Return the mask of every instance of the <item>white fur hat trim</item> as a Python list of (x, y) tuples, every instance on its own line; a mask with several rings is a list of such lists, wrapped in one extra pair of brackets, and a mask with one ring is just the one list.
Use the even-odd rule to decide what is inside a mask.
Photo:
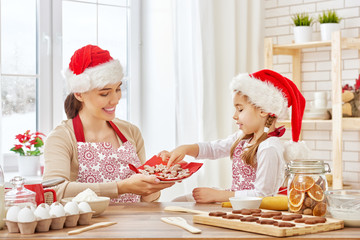
[(288, 162), (295, 160), (300, 160), (309, 159), (309, 156), (310, 150), (304, 141), (293, 142), (291, 139), (290, 141), (286, 141), (284, 144), (285, 149), (284, 154), (284, 159)]
[(118, 60), (111, 60), (111, 61), (92, 67), (85, 69), (84, 72), (78, 75), (74, 74), (69, 68), (65, 71), (65, 76), (67, 84), (69, 91), (73, 93), (76, 92), (86, 92), (90, 90), (98, 88), (102, 88), (109, 84), (113, 84), (117, 83), (121, 81), (123, 77), (123, 68)]
[(288, 108), (288, 103), (286, 98), (281, 91), (272, 84), (260, 80), (252, 77), (247, 74), (240, 74), (233, 78), (231, 82), (230, 87), (233, 92), (240, 92), (248, 97), (249, 101), (255, 105), (259, 107), (266, 112), (274, 114), (278, 117), (285, 116)]

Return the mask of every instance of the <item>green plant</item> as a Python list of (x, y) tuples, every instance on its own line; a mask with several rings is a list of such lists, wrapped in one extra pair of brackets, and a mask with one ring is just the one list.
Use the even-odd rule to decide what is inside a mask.
[(16, 153), (19, 153), (21, 157), (22, 156), (38, 156), (42, 154), (39, 148), (41, 148), (44, 144), (43, 140), (41, 136), (45, 136), (44, 134), (39, 132), (31, 133), (30, 134), (30, 130), (28, 130), (23, 134), (19, 134), (15, 136), (15, 140), (16, 138), (20, 144), (14, 144), (16, 145), (12, 148), (10, 150)]
[(295, 14), (291, 17), (295, 26), (311, 26), (313, 24), (314, 20), (313, 18), (308, 15), (310, 14), (303, 12), (305, 13), (297, 13)]
[(318, 20), (320, 24), (325, 23), (338, 23), (340, 22), (342, 18), (339, 17), (335, 11), (336, 10), (326, 10), (328, 11), (323, 11), (322, 14), (319, 15)]

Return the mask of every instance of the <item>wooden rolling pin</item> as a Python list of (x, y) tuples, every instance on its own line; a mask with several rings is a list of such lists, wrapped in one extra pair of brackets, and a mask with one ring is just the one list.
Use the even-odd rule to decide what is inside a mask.
[(90, 230), (94, 229), (108, 226), (116, 224), (116, 222), (98, 222), (100, 223), (96, 223), (89, 226), (84, 227), (79, 229), (73, 230), (68, 232), (68, 235), (72, 235), (77, 234)]

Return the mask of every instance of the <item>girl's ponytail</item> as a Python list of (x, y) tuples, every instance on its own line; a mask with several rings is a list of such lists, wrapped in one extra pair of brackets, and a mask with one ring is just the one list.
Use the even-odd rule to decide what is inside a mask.
[[(261, 142), (262, 142), (268, 138), (268, 133), (264, 132), (257, 140), (254, 144), (246, 148), (241, 155), (242, 158), (244, 162), (245, 163), (254, 167), (256, 166), (256, 162), (255, 157), (259, 146)], [(253, 137), (253, 134), (248, 134), (250, 135), (245, 135), (244, 137), (237, 139), (237, 141), (232, 145), (230, 153), (232, 159), (235, 149), (241, 140), (246, 139)], [(276, 118), (275, 116), (271, 115), (269, 115), (266, 121), (265, 126), (265, 127), (270, 128), (270, 127)]]
[(70, 93), (65, 100), (64, 105), (65, 112), (67, 116), (68, 119), (72, 119), (77, 116), (79, 112), (82, 108), (82, 103), (75, 98), (74, 93)]

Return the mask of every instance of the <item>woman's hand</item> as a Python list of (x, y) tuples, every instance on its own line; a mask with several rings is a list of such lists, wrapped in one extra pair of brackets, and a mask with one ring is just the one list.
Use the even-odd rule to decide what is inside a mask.
[(199, 187), (201, 188), (195, 188), (193, 191), (193, 196), (196, 202), (199, 203), (207, 203), (222, 202), (229, 201), (229, 198), (234, 196), (234, 192), (231, 191), (219, 190), (211, 188), (203, 187)]
[(119, 182), (117, 182), (118, 192), (118, 194), (131, 193), (138, 194), (136, 195), (146, 196), (159, 191), (166, 188), (170, 187), (176, 183), (163, 183), (158, 179), (154, 176), (148, 176), (140, 174), (135, 174), (130, 177)]

